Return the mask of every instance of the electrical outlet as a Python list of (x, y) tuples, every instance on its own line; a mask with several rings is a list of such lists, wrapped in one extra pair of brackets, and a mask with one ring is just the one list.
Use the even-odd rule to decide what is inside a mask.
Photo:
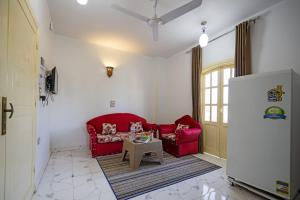
[(110, 103), (110, 108), (112, 108), (116, 107), (116, 101), (115, 100), (111, 100)]

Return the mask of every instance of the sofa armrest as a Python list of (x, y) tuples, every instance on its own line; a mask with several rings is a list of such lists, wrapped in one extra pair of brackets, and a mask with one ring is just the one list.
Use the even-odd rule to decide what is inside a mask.
[(90, 137), (90, 145), (95, 144), (97, 141), (97, 133), (94, 127), (94, 126), (87, 124), (87, 130)]
[(152, 131), (150, 130), (156, 131), (157, 129), (157, 125), (156, 124), (146, 123), (144, 124), (143, 125), (143, 129), (146, 131)]
[(176, 140), (178, 144), (190, 142), (194, 141), (198, 141), (199, 139), (199, 137), (201, 133), (201, 129), (197, 128), (189, 128), (191, 129), (186, 129), (178, 131), (174, 134), (176, 134)]
[(158, 126), (159, 134), (160, 139), (162, 135), (163, 134), (175, 133), (175, 131), (177, 126), (174, 124), (162, 124), (164, 125), (160, 125)]

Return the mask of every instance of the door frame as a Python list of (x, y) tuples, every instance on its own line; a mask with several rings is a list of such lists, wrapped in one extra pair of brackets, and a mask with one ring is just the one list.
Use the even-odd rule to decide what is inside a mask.
[[(201, 98), (201, 107), (202, 123), (204, 127), (206, 125), (204, 124), (210, 125), (214, 125), (218, 127), (217, 129), (218, 133), (217, 142), (219, 147), (218, 151), (218, 155), (212, 155), (215, 156), (219, 157), (221, 156), (220, 147), (220, 138), (221, 126), (228, 127), (228, 124), (224, 124), (222, 120), (223, 118), (221, 110), (221, 106), (223, 105), (222, 101), (223, 97), (223, 76), (219, 73), (218, 79), (218, 83), (219, 83), (217, 87), (218, 89), (218, 102), (217, 107), (218, 109), (217, 122), (206, 122), (205, 119), (205, 98), (204, 94), (205, 90), (205, 76), (208, 72), (212, 72), (215, 70), (219, 70), (221, 73), (223, 69), (228, 68), (234, 67), (235, 61), (234, 63), (234, 59), (228, 59), (224, 61), (204, 67), (204, 68), (201, 73), (201, 90), (200, 94)], [(204, 154), (211, 154), (207, 152), (205, 150), (205, 131), (203, 127), (203, 144)]]

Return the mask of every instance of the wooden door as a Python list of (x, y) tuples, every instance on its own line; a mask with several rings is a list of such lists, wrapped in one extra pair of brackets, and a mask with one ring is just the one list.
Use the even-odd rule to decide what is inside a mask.
[(202, 108), (204, 135), (203, 146), (204, 144), (204, 152), (218, 157), (225, 158), (227, 157), (227, 132), (228, 110), (228, 82), (231, 77), (233, 77), (233, 62), (225, 63), (210, 68), (204, 71), (202, 75)]
[[(2, 96), (6, 96), (7, 94), (7, 87), (5, 87), (6, 81), (5, 74), (7, 74), (7, 39), (8, 17), (8, 0), (0, 0), (0, 114), (2, 109)], [(5, 196), (5, 149), (5, 144), (6, 136), (2, 134), (2, 131), (0, 133), (0, 200), (4, 200)], [(2, 130), (2, 115), (1, 113), (0, 115), (0, 127)]]
[(34, 188), (35, 143), (36, 110), (37, 76), (37, 33), (36, 24), (32, 16), (26, 0), (1, 0), (1, 2), (8, 5), (8, 12), (7, 46), (6, 50), (7, 54), (7, 63), (0, 67), (4, 70), (0, 78), (5, 77), (1, 85), (1, 89), (7, 91), (1, 95), (7, 97), (7, 101), (13, 105), (14, 109), (14, 113), (11, 119), (7, 119), (7, 126), (5, 138), (5, 197), (6, 200), (16, 200), (31, 199)]
[(220, 70), (216, 69), (209, 72), (204, 75), (204, 86), (203, 90), (204, 94), (204, 109), (203, 107), (204, 115), (204, 123), (203, 121), (204, 129), (204, 151), (207, 153), (214, 155), (219, 155), (219, 122), (218, 118), (219, 118), (218, 114), (219, 96), (219, 88), (220, 76), (219, 71)]
[(220, 90), (221, 88), (220, 108), (220, 117), (221, 117), (219, 125), (220, 129), (220, 157), (226, 159), (227, 157), (227, 140), (228, 120), (228, 112), (229, 92), (229, 79), (234, 77), (234, 68), (232, 67), (226, 67), (221, 69), (220, 68), (221, 77)]

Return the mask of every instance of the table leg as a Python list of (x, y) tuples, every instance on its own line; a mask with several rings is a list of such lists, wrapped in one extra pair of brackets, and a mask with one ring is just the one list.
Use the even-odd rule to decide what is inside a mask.
[(163, 164), (163, 153), (164, 152), (161, 151), (157, 152), (157, 155), (159, 159), (161, 164)]
[(163, 150), (162, 145), (160, 145), (159, 150), (157, 153), (157, 155), (159, 159), (161, 164), (163, 163)]
[(129, 154), (129, 165), (131, 169), (134, 169), (134, 165), (135, 161), (134, 163), (135, 157), (134, 152), (131, 151)]
[(125, 158), (128, 152), (126, 149), (123, 153), (122, 160), (123, 161), (125, 161)]
[(135, 154), (134, 154), (132, 162), (130, 162), (131, 169), (136, 170), (134, 169), (138, 169), (142, 160), (144, 153), (141, 153), (135, 152)]

